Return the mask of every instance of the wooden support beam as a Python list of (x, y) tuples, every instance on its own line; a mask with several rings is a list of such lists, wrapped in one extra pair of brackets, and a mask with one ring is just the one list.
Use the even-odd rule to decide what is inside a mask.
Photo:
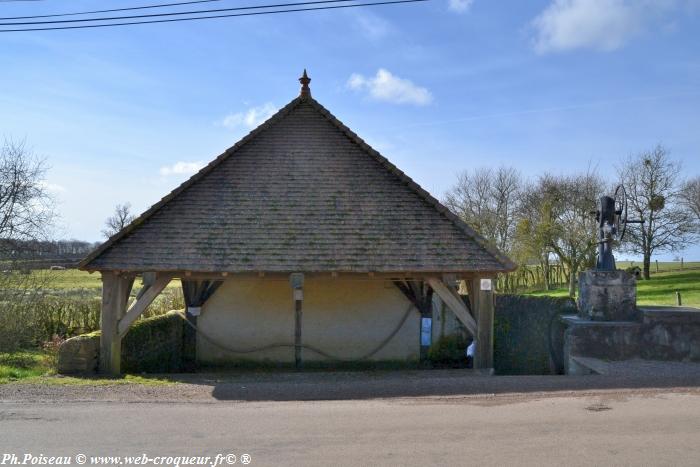
[(112, 272), (103, 272), (102, 278), (101, 334), (100, 341), (100, 372), (115, 375), (120, 374), (121, 352), (121, 337), (118, 330), (119, 321), (125, 313), (128, 302), (128, 298), (133, 284), (133, 277), (124, 277)]
[(289, 279), (291, 287), (293, 291), (293, 297), (295, 305), (295, 327), (294, 331), (295, 339), (294, 343), (295, 355), (295, 368), (298, 370), (302, 369), (303, 364), (302, 353), (303, 348), (302, 339), (302, 309), (303, 297), (304, 275), (303, 273), (291, 273)]
[(295, 368), (298, 370), (302, 369), (303, 364), (302, 353), (303, 349), (302, 344), (302, 300), (295, 299), (295, 342), (294, 346), (295, 350)]
[(432, 300), (434, 291), (424, 280), (414, 281), (394, 280), (393, 283), (416, 308), (419, 312), (420, 316), (419, 338), (420, 352), (420, 361), (424, 362), (428, 360), (429, 351), (432, 344), (432, 323), (433, 307)]
[(471, 284), (469, 287), (470, 300), (476, 317), (477, 327), (477, 332), (475, 336), (476, 342), (476, 346), (474, 360), (474, 368), (492, 370), (494, 366), (493, 361), (494, 305), (494, 297), (492, 280), (488, 278), (480, 278), (478, 277), (471, 280)]
[(437, 277), (428, 277), (426, 280), (431, 287), (464, 325), (475, 339), (477, 335), (477, 323), (470, 313), (467, 307), (455, 290), (451, 287), (449, 287)]
[(119, 321), (118, 326), (118, 331), (120, 338), (123, 338), (127, 333), (130, 326), (145, 310), (153, 301), (165, 288), (171, 280), (171, 276), (158, 276), (152, 284), (143, 286), (145, 287), (139, 292), (139, 296), (126, 313)]

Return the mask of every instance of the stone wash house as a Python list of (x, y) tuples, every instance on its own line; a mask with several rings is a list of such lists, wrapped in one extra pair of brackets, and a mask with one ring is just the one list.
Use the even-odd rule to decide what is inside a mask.
[[(185, 296), (198, 361), (217, 362), (245, 359), (297, 362), (332, 359), (413, 360), (425, 359), (431, 343), (432, 302), (434, 293), (476, 339), (476, 367), (492, 368), (493, 299), (490, 279), (498, 273), (515, 269), (511, 262), (311, 97), (309, 79), (304, 71), (300, 95), (93, 252), (79, 266), (84, 270), (101, 272), (103, 283), (100, 367), (105, 372), (119, 373), (120, 342), (133, 322), (172, 279), (181, 279)], [(145, 284), (133, 304), (127, 302), (135, 276), (142, 275)], [(470, 293), (467, 301), (456, 293), (461, 281)]]

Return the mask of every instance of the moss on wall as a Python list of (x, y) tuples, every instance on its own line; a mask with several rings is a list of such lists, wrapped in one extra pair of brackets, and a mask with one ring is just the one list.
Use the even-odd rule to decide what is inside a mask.
[(126, 373), (158, 373), (177, 372), (181, 370), (182, 360), (184, 322), (181, 311), (172, 311), (166, 314), (138, 321), (132, 325), (122, 343), (122, 371)]
[[(556, 316), (564, 314), (577, 314), (576, 306), (572, 298), (542, 297), (535, 297), (515, 295), (497, 295), (494, 321), (494, 366), (497, 374), (548, 374), (561, 372), (563, 363), (561, 359), (563, 328)], [(550, 356), (550, 332), (554, 351), (554, 360)]]
[[(182, 363), (183, 338), (184, 324), (182, 311), (172, 311), (167, 314), (137, 321), (130, 328), (122, 343), (122, 373), (164, 373), (181, 371)], [(68, 374), (73, 373), (94, 373), (98, 369), (100, 338), (100, 330), (90, 333), (75, 337), (66, 341), (59, 350), (59, 372)]]

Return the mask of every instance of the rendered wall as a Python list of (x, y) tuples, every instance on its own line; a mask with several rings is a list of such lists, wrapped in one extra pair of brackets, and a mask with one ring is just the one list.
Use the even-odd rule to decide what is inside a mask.
[[(409, 302), (392, 283), (380, 280), (316, 279), (306, 277), (304, 289), (302, 341), (307, 344), (344, 359), (352, 359), (371, 351), (394, 330), (410, 306)], [(217, 291), (204, 306), (197, 323), (200, 330), (214, 341), (236, 349), (249, 349), (277, 343), (294, 344), (294, 305), (291, 288), (287, 280), (229, 278)], [(417, 360), (419, 356), (419, 313), (412, 307), (409, 317), (394, 338), (370, 360)], [(261, 361), (294, 362), (294, 347), (273, 349), (243, 354), (227, 352), (200, 336), (197, 340), (197, 355), (200, 362), (211, 363), (244, 359)], [(303, 361), (323, 361), (328, 360), (312, 351), (303, 349)]]

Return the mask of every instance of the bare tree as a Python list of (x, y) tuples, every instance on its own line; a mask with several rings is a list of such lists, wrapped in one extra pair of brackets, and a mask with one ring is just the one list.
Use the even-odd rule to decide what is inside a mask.
[(542, 228), (552, 250), (569, 272), (569, 296), (575, 296), (578, 273), (585, 268), (593, 266), (595, 260), (597, 240), (596, 233), (596, 221), (590, 213), (604, 189), (605, 183), (597, 173), (590, 171), (582, 174), (563, 177), (547, 175), (540, 178), (539, 186), (550, 217)]
[[(696, 177), (685, 182), (682, 187), (680, 194), (681, 202), (694, 216), (696, 223), (700, 224), (700, 177)], [(699, 229), (700, 225), (697, 225)]]
[(30, 343), (34, 331), (32, 327), (33, 323), (28, 317), (34, 313), (34, 306), (41, 290), (45, 285), (47, 277), (40, 273), (30, 274), (27, 265), (38, 243), (46, 240), (54, 222), (53, 200), (47, 191), (44, 177), (47, 169), (44, 161), (33, 154), (23, 142), (18, 143), (6, 139), (0, 148), (0, 258), (2, 262), (2, 274), (0, 274), (0, 323), (0, 350), (12, 349)]
[(643, 255), (643, 277), (649, 280), (651, 257), (656, 252), (682, 250), (693, 239), (694, 225), (692, 216), (682, 203), (680, 183), (681, 165), (670, 158), (668, 151), (663, 146), (659, 145), (653, 149), (624, 159), (618, 169), (620, 179), (626, 190), (629, 209), (633, 216), (643, 218), (643, 225), (629, 227), (624, 246), (629, 252)]
[(507, 252), (511, 250), (517, 221), (517, 216), (522, 188), (522, 177), (517, 170), (507, 167), (501, 167), (495, 170), (488, 168), (475, 169), (473, 172), (465, 171), (458, 175), (457, 183), (447, 192), (444, 201), (445, 205), (478, 232), (502, 251)]
[(128, 202), (116, 205), (114, 214), (105, 221), (105, 229), (101, 232), (107, 239), (119, 232), (134, 220), (136, 216), (131, 213), (131, 204)]
[(46, 168), (44, 161), (36, 156), (26, 148), (25, 143), (17, 143), (5, 140), (0, 150), (0, 252), (5, 259), (22, 249), (20, 244), (26, 244), (30, 241), (38, 241), (45, 240), (55, 218), (53, 207), (53, 200), (47, 191), (44, 179)]

